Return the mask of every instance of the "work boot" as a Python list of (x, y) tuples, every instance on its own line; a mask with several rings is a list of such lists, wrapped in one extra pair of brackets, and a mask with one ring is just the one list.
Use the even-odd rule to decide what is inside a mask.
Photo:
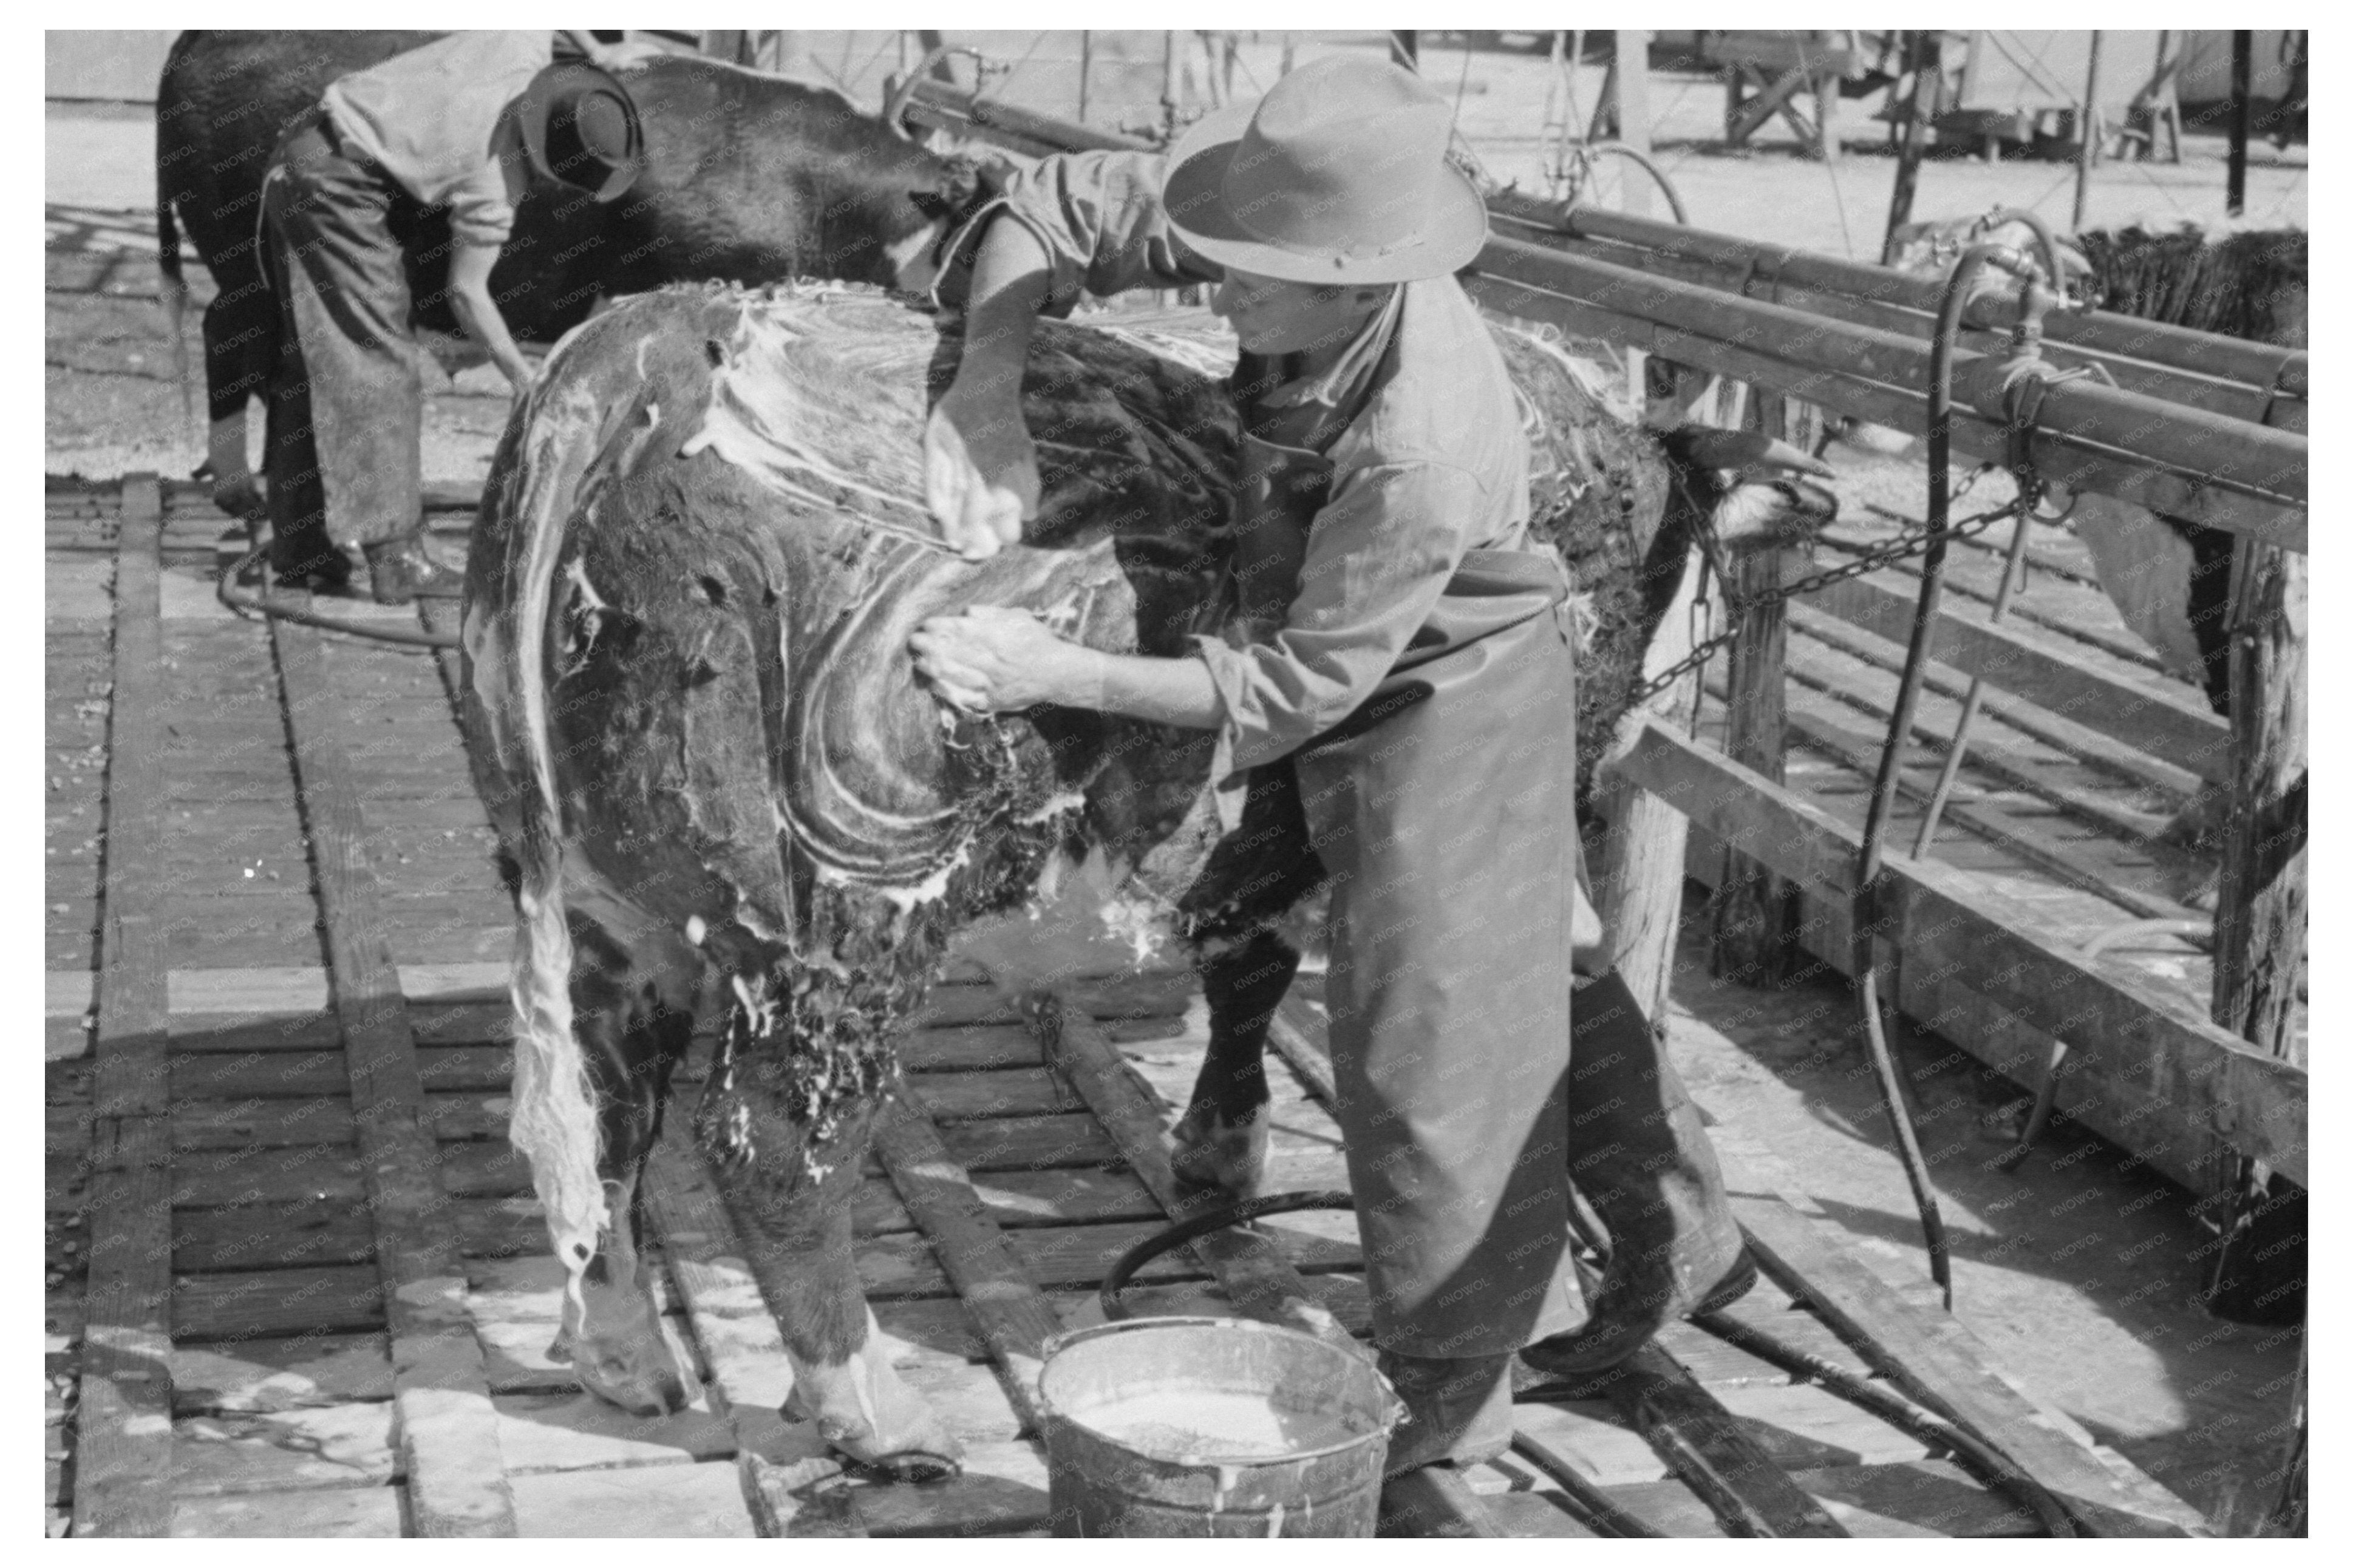
[(426, 552), (421, 540), (414, 537), (366, 544), (364, 549), (370, 573), (372, 596), (378, 605), (405, 605), (419, 597), (457, 598), (462, 595), (463, 574), (438, 563)]
[(1570, 1176), (1609, 1231), (1609, 1261), (1583, 1326), (1530, 1345), (1520, 1353), (1530, 1366), (1555, 1378), (1589, 1374), (1615, 1366), (1633, 1354), (1668, 1321), (1728, 1305), (1755, 1284), (1756, 1272), (1726, 1200), (1719, 1166), (1696, 1110), (1621, 977), (1613, 970), (1575, 994), (1569, 1091)]
[(1384, 1471), (1388, 1476), (1441, 1462), (1465, 1468), (1498, 1457), (1509, 1447), (1514, 1433), (1510, 1353), (1460, 1358), (1438, 1358), (1409, 1355), (1383, 1349), (1378, 1353), (1377, 1367), (1394, 1387), (1406, 1406), (1406, 1419), (1392, 1435)]
[(332, 595), (348, 592), (353, 570), (348, 557), (322, 532), (311, 531), (275, 536), (267, 549), (275, 584), (280, 587)]

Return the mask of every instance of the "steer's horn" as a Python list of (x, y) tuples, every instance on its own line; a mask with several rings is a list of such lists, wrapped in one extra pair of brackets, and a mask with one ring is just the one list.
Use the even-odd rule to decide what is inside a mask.
[(1796, 471), (1823, 478), (1834, 477), (1834, 469), (1787, 442), (1755, 431), (1727, 430), (1704, 426), (1686, 426), (1677, 433), (1681, 455), (1689, 462), (1704, 467), (1725, 469), (1757, 468)]

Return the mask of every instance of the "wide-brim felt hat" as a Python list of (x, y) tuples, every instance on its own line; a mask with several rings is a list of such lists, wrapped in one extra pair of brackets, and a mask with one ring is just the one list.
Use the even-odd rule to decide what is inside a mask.
[(1232, 106), (1197, 121), (1172, 150), (1162, 200), (1171, 226), (1187, 247), (1219, 265), (1286, 280), (1345, 286), (1410, 281), (1452, 274), (1474, 258), (1488, 237), (1485, 206), (1472, 183), (1445, 158), (1453, 118), (1445, 100), (1421, 79), (1388, 61), (1339, 54), (1291, 71), (1255, 105)]
[(629, 187), (644, 165), (642, 129), (635, 104), (623, 83), (599, 67), (582, 61), (563, 60), (540, 70), (514, 102), (513, 111), (529, 160), (537, 173), (590, 193), (599, 201), (612, 201)]

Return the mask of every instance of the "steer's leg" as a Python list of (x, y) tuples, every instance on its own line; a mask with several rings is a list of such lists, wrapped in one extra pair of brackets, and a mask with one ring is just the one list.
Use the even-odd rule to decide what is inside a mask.
[(565, 1302), (564, 1337), (583, 1385), (612, 1403), (639, 1415), (660, 1415), (682, 1409), (701, 1394), (690, 1361), (660, 1319), (643, 1240), (638, 1192), (644, 1163), (659, 1132), (670, 1075), (690, 1042), (699, 959), (681, 944), (648, 940), (641, 931), (624, 942), (604, 924), (575, 910), (569, 917), (575, 958), (571, 987), (574, 1024), (598, 1106), (599, 1160), (612, 1228), (583, 1277), (579, 1301)]
[(1324, 882), (1325, 869), (1311, 846), (1294, 773), (1287, 762), (1254, 769), (1240, 821), (1217, 846), (1179, 906), (1179, 926), (1192, 945), (1208, 1010), (1209, 1040), (1189, 1105), (1173, 1132), (1172, 1165), (1180, 1181), (1238, 1199), (1257, 1195), (1266, 1171), (1269, 1094), (1262, 1058), (1271, 1016), (1296, 974), (1302, 957), (1297, 946), (1268, 924), (1311, 896)]
[(276, 302), (259, 285), (258, 270), (254, 274), (245, 293), (235, 300), (217, 298), (206, 307), (202, 319), (209, 415), (206, 467), (212, 501), (220, 509), (257, 527), (262, 500), (248, 458), (248, 401), (255, 397), (268, 398), (270, 368), (277, 350)]
[(1190, 1185), (1214, 1188), (1236, 1199), (1258, 1195), (1266, 1163), (1268, 1087), (1262, 1060), (1271, 1016), (1296, 974), (1301, 953), (1274, 931), (1261, 928), (1234, 942), (1204, 946), (1196, 960), (1208, 1012), (1208, 1042), (1187, 1109), (1175, 1131), (1172, 1163), (1178, 1178)]
[(786, 1417), (815, 1420), (827, 1442), (851, 1458), (909, 1480), (934, 1479), (959, 1470), (963, 1446), (891, 1366), (856, 1275), (850, 1214), (870, 1140), (872, 1103), (856, 1105), (819, 1141), (811, 1141), (807, 1124), (790, 1114), (793, 1041), (766, 993), (749, 989), (730, 1026), (727, 1047), (698, 1108), (695, 1127), (751, 1254), (751, 1267), (778, 1324), (796, 1376)]

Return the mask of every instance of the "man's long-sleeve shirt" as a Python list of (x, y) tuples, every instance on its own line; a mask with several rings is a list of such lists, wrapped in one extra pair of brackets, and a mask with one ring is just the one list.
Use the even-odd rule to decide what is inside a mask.
[[(1529, 452), (1522, 414), (1500, 353), (1475, 308), (1451, 277), (1408, 283), (1359, 412), (1321, 454), (1332, 469), (1328, 498), (1308, 529), (1295, 591), (1282, 626), (1228, 639), (1198, 637), (1196, 644), (1224, 703), (1218, 774), (1280, 760), (1349, 716), (1372, 692), (1421, 632), (1467, 550), (1526, 547)], [(1049, 312), (1064, 315), (1085, 291), (1103, 296), (1135, 288), (1172, 289), (1222, 279), (1219, 265), (1187, 249), (1169, 226), (1159, 197), (1166, 159), (1145, 153), (1096, 153), (1050, 158), (1014, 174), (948, 250), (959, 259), (990, 217), (1002, 214), (1035, 236), (1050, 259)], [(1308, 388), (1294, 381), (1244, 402), (1245, 428), (1259, 428), (1254, 414), (1297, 403)]]
[(460, 31), (335, 81), (322, 94), (322, 104), (345, 145), (370, 157), (409, 194), (428, 206), (448, 205), (453, 236), (461, 244), (502, 246), (512, 227), (513, 211), (494, 137), (505, 109), (552, 60), (553, 37), (548, 31)]

